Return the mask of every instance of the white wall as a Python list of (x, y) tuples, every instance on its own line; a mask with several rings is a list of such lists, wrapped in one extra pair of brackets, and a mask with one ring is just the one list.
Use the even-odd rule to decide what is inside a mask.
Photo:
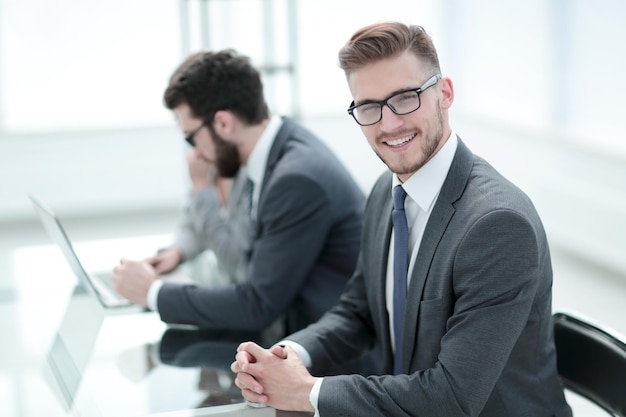
[[(133, 212), (178, 210), (184, 199), (187, 183), (181, 134), (172, 127), (74, 134), (15, 137), (0, 142), (0, 221), (34, 220), (34, 213), (27, 198), (29, 191), (36, 194), (64, 216), (96, 216)], [(626, 258), (623, 254), (626, 246), (626, 161), (621, 154), (592, 150), (568, 138), (557, 138), (555, 132), (526, 130), (497, 124), (466, 113), (453, 117), (453, 127), (474, 152), (482, 156), (530, 195), (543, 219), (552, 243), (587, 259), (626, 274)], [(349, 168), (364, 191), (368, 192), (374, 181), (385, 168), (370, 149), (357, 126), (347, 116), (338, 118), (310, 118), (302, 122), (321, 136)]]
[[(626, 275), (626, 150), (624, 114), (626, 110), (626, 53), (614, 44), (626, 34), (626, 6), (619, 0), (548, 2), (538, 0), (498, 3), (485, 0), (404, 1), (348, 0), (338, 3), (334, 0), (304, 1), (297, 1), (297, 95), (305, 124), (323, 136), (349, 167), (365, 191), (384, 168), (365, 143), (360, 132), (344, 112), (350, 99), (343, 75), (336, 67), (336, 51), (357, 27), (387, 18), (425, 25), (438, 45), (444, 73), (455, 80), (456, 97), (452, 115), (453, 127), (476, 153), (481, 154), (531, 196), (544, 220), (553, 243)], [(34, 192), (64, 216), (91, 216), (151, 210), (178, 210), (185, 196), (186, 179), (181, 136), (161, 104), (161, 94), (170, 73), (180, 60), (182, 34), (197, 34), (201, 1), (140, 0), (127, 9), (123, 0), (90, 4), (77, 0), (18, 2), (0, 0), (0, 223), (34, 219), (26, 194)], [(259, 0), (209, 3), (212, 48), (234, 47), (262, 62), (268, 55), (260, 39), (266, 35), (260, 22)], [(294, 84), (287, 83), (267, 92), (278, 112)], [(276, 32), (284, 41), (284, 1), (276, 3)], [(271, 52), (280, 63), (289, 48), (280, 41)], [(182, 4), (194, 4), (185, 21)], [(195, 49), (202, 45), (190, 38), (186, 46)]]
[(591, 261), (602, 267), (618, 271), (626, 278), (626, 181), (626, 158), (619, 152), (610, 152), (582, 144), (558, 131), (542, 130), (525, 130), (495, 123), (469, 115), (462, 115), (457, 118), (456, 129), (473, 150), (490, 161), (493, 165), (525, 191), (533, 200), (542, 218), (552, 244), (569, 251), (583, 259)]
[(94, 216), (114, 213), (135, 212), (144, 210), (169, 209), (179, 207), (184, 196), (186, 181), (186, 174), (183, 157), (184, 147), (180, 132), (172, 126), (160, 128), (61, 133), (55, 134), (36, 134), (5, 137), (0, 142), (0, 222), (7, 222), (33, 219), (34, 213), (27, 196), (31, 192), (47, 203), (60, 214), (67, 216)]
[[(586, 145), (560, 131), (525, 129), (508, 124), (500, 124), (468, 112), (453, 112), (452, 126), (474, 153), (482, 156), (530, 196), (543, 220), (552, 245), (571, 252), (581, 258), (621, 273), (626, 281), (626, 182), (626, 156), (620, 152), (609, 152), (602, 148)], [(370, 149), (353, 122), (347, 118), (341, 119), (317, 119), (304, 121), (314, 130), (329, 140), (329, 144), (342, 158), (364, 189), (369, 190), (377, 176), (385, 168)]]

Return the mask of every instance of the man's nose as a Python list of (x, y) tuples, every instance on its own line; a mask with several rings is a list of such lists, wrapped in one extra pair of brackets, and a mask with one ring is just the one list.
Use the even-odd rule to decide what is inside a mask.
[(403, 122), (400, 116), (396, 114), (390, 109), (388, 105), (383, 105), (381, 110), (382, 112), (382, 117), (380, 122), (381, 124), (381, 129), (384, 131), (392, 131), (397, 129)]

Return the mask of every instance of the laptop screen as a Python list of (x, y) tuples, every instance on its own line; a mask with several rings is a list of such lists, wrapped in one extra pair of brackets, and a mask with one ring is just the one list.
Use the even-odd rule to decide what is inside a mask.
[(43, 226), (52, 240), (59, 248), (70, 265), (72, 270), (78, 279), (80, 284), (84, 290), (90, 292), (99, 299), (100, 298), (93, 285), (89, 279), (87, 273), (81, 264), (76, 255), (69, 239), (55, 213), (38, 199), (31, 195), (30, 198), (40, 219)]

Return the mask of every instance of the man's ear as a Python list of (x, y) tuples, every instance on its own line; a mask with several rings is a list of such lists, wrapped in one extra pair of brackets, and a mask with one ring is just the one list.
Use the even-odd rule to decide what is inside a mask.
[(445, 77), (440, 80), (441, 86), (441, 91), (442, 97), (441, 104), (442, 108), (446, 109), (450, 108), (454, 100), (454, 90), (452, 82), (450, 78)]
[(236, 119), (233, 113), (227, 110), (221, 110), (216, 112), (213, 120), (213, 127), (218, 135), (226, 137), (231, 135), (235, 128), (236, 123)]

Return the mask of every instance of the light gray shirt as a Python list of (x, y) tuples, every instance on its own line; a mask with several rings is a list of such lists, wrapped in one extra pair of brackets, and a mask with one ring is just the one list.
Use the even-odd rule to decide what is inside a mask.
[[(192, 259), (204, 251), (211, 250), (217, 260), (216, 266), (225, 277), (225, 281), (235, 283), (244, 280), (247, 261), (251, 246), (252, 234), (249, 214), (250, 196), (245, 193), (245, 186), (247, 179), (246, 169), (242, 166), (235, 177), (226, 208), (221, 208), (215, 187), (207, 188), (198, 192), (192, 192), (185, 208), (175, 236), (174, 246), (180, 250), (185, 260)], [(158, 293), (163, 283), (163, 280), (155, 280), (148, 291), (147, 302), (150, 309), (157, 312), (157, 303)]]

